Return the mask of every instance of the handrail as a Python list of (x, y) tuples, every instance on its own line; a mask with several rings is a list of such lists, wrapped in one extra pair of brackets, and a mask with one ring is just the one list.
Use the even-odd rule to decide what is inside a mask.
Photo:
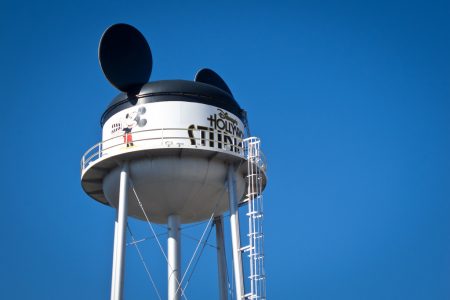
[[(204, 137), (196, 137), (188, 134), (181, 136), (179, 131), (189, 132), (206, 132), (203, 130), (194, 128), (190, 129), (182, 128), (160, 128), (156, 129), (151, 129), (132, 132), (133, 136), (133, 143), (137, 143), (145, 141), (161, 141), (160, 145), (164, 148), (172, 148), (173, 142), (182, 140), (195, 141), (195, 145), (188, 144), (191, 147), (182, 147), (185, 148), (203, 148), (208, 149), (212, 148), (216, 150), (224, 151), (232, 153), (243, 158), (247, 158), (248, 153), (245, 145), (249, 142), (251, 142), (253, 138), (243, 139), (239, 136), (231, 135), (227, 132), (222, 130), (215, 130), (207, 131)], [(90, 164), (98, 159), (107, 155), (107, 151), (127, 144), (122, 140), (124, 135), (120, 135), (105, 140), (96, 144), (88, 149), (83, 155), (81, 161), (81, 172), (83, 172)], [(224, 137), (225, 133), (233, 142), (235, 138), (241, 146), (226, 142)], [(138, 137), (146, 133), (151, 133), (154, 132), (159, 133), (157, 136), (140, 138)], [(264, 172), (266, 168), (265, 159), (256, 163)], [(214, 133), (214, 139), (209, 139), (209, 133)], [(217, 138), (218, 134), (222, 134), (222, 138), (219, 142)], [(213, 147), (207, 146), (211, 142), (215, 143)], [(168, 133), (174, 133), (169, 136), (164, 136)], [(219, 143), (223, 146), (221, 148), (217, 146)], [(157, 149), (162, 147), (156, 147), (153, 149)], [(233, 151), (227, 149), (237, 149)], [(114, 143), (111, 145), (107, 145), (110, 143)], [(198, 143), (200, 140), (200, 146)]]

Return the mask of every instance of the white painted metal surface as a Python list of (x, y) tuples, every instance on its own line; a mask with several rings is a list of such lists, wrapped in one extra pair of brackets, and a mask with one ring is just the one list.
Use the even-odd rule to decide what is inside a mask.
[[(208, 219), (213, 211), (218, 215), (223, 214), (228, 208), (228, 200), (225, 183), (227, 176), (227, 167), (222, 158), (215, 156), (211, 157), (199, 156), (192, 154), (175, 153), (171, 156), (167, 153), (158, 156), (142, 158), (129, 161), (130, 174), (132, 174), (134, 187), (138, 195), (142, 195), (143, 206), (151, 222), (165, 224), (169, 215), (175, 214), (180, 217), (180, 222), (184, 224)], [(119, 193), (118, 185), (120, 176), (120, 169), (116, 167), (105, 175), (101, 187), (106, 199), (111, 206), (116, 207)], [(243, 199), (245, 195), (245, 181), (244, 168), (236, 171), (235, 190), (237, 199)], [(131, 194), (128, 209), (128, 215), (144, 220), (144, 216), (141, 208), (136, 200), (135, 195)]]
[(216, 232), (217, 261), (218, 267), (218, 275), (219, 297), (220, 300), (228, 300), (228, 285), (227, 266), (225, 250), (225, 241), (224, 234), (223, 217), (219, 216), (215, 217), (214, 221)]
[(168, 300), (180, 300), (181, 288), (179, 288), (180, 280), (180, 260), (181, 262), (180, 253), (181, 246), (180, 233), (180, 220), (179, 216), (175, 215), (170, 215), (168, 218), (168, 240), (167, 247), (168, 269)]
[(128, 198), (128, 163), (124, 162), (121, 168), (120, 177), (120, 181), (119, 202), (117, 208), (117, 217), (115, 225), (115, 234), (114, 245), (113, 264), (112, 279), (111, 300), (121, 300), (123, 293), (123, 281), (125, 265), (124, 260), (125, 260), (127, 216)]
[(233, 262), (234, 272), (234, 278), (236, 295), (236, 299), (241, 300), (244, 295), (244, 279), (243, 277), (242, 266), (241, 247), (239, 221), (238, 204), (236, 190), (236, 179), (235, 175), (234, 166), (230, 165), (228, 168), (228, 173), (227, 180), (229, 201), (230, 219), (230, 225), (232, 245)]
[[(239, 118), (230, 112), (213, 106), (194, 102), (174, 101), (164, 101), (137, 105), (118, 112), (105, 122), (103, 127), (102, 136), (103, 152), (110, 155), (119, 153), (128, 150), (127, 148), (138, 146), (147, 148), (156, 146), (163, 135), (171, 139), (166, 141), (182, 147), (187, 146), (200, 145), (211, 148), (222, 148), (225, 142), (230, 149), (240, 145), (244, 136), (244, 124)], [(158, 130), (170, 128), (170, 132), (160, 131)]]
[(87, 150), (82, 157), (81, 162), (81, 173), (82, 177), (89, 168), (100, 161), (116, 156), (125, 155), (147, 150), (166, 149), (180, 149), (209, 150), (234, 156), (238, 158), (244, 158), (244, 152), (242, 146), (242, 139), (238, 136), (231, 136), (232, 142), (229, 139), (223, 140), (223, 136), (227, 133), (221, 129), (214, 130), (208, 129), (169, 127), (162, 128), (157, 128), (137, 130), (132, 133), (132, 137), (133, 145), (127, 146), (124, 135), (120, 135), (106, 139), (96, 144)]

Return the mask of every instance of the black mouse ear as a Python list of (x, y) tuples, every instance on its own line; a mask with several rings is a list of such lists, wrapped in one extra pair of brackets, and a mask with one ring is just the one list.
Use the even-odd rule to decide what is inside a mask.
[(204, 69), (199, 70), (195, 76), (195, 80), (196, 82), (200, 82), (212, 85), (226, 92), (232, 96), (233, 96), (231, 91), (225, 82), (217, 73), (212, 70), (207, 68), (202, 68)]
[(130, 25), (126, 24), (114, 24), (104, 32), (99, 45), (99, 59), (102, 70), (105, 76), (111, 84), (121, 91), (129, 93), (137, 92), (141, 86), (148, 82), (152, 69), (152, 56), (150, 48), (145, 38), (137, 29)]

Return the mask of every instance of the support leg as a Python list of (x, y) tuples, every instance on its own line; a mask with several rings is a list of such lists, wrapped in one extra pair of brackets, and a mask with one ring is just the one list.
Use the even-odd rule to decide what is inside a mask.
[(242, 267), (241, 247), (240, 242), (239, 216), (238, 213), (238, 202), (236, 192), (235, 172), (234, 168), (231, 164), (228, 168), (228, 172), (227, 177), (229, 198), (230, 216), (231, 236), (232, 242), (234, 274), (235, 283), (236, 291), (236, 299), (241, 300), (244, 295), (244, 285)]
[(175, 215), (168, 216), (168, 225), (169, 229), (168, 240), (168, 294), (168, 300), (179, 300), (181, 293), (181, 288), (179, 288), (180, 272), (180, 220), (179, 216)]
[(123, 286), (124, 264), (125, 256), (126, 236), (128, 191), (128, 164), (127, 162), (123, 164), (120, 176), (120, 180), (119, 201), (117, 211), (117, 216), (115, 230), (115, 236), (113, 262), (112, 287), (111, 300), (121, 300), (123, 293)]
[(214, 220), (216, 231), (217, 260), (218, 266), (218, 271), (219, 293), (219, 300), (228, 300), (228, 290), (227, 269), (226, 258), (225, 254), (225, 250), (223, 218), (222, 216), (217, 216)]
[(118, 244), (117, 231), (118, 231), (117, 212), (116, 213), (116, 219), (114, 223), (114, 232), (113, 251), (113, 256), (112, 271), (111, 290), (111, 294), (110, 299), (113, 300), (115, 299), (115, 282), (116, 268), (117, 242)]

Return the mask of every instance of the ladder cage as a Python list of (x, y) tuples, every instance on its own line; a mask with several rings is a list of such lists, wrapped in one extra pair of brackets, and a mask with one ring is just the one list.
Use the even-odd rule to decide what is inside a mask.
[(247, 188), (246, 201), (248, 205), (248, 210), (247, 214), (248, 218), (248, 246), (244, 247), (247, 251), (247, 256), (249, 263), (249, 284), (250, 291), (244, 295), (244, 299), (266, 299), (266, 279), (264, 267), (264, 244), (263, 221), (263, 197), (262, 193), (263, 185), (263, 175), (262, 173), (265, 169), (265, 162), (262, 154), (260, 150), (260, 139), (255, 137), (251, 137), (244, 140), (244, 147), (247, 160), (248, 175), (247, 176)]

